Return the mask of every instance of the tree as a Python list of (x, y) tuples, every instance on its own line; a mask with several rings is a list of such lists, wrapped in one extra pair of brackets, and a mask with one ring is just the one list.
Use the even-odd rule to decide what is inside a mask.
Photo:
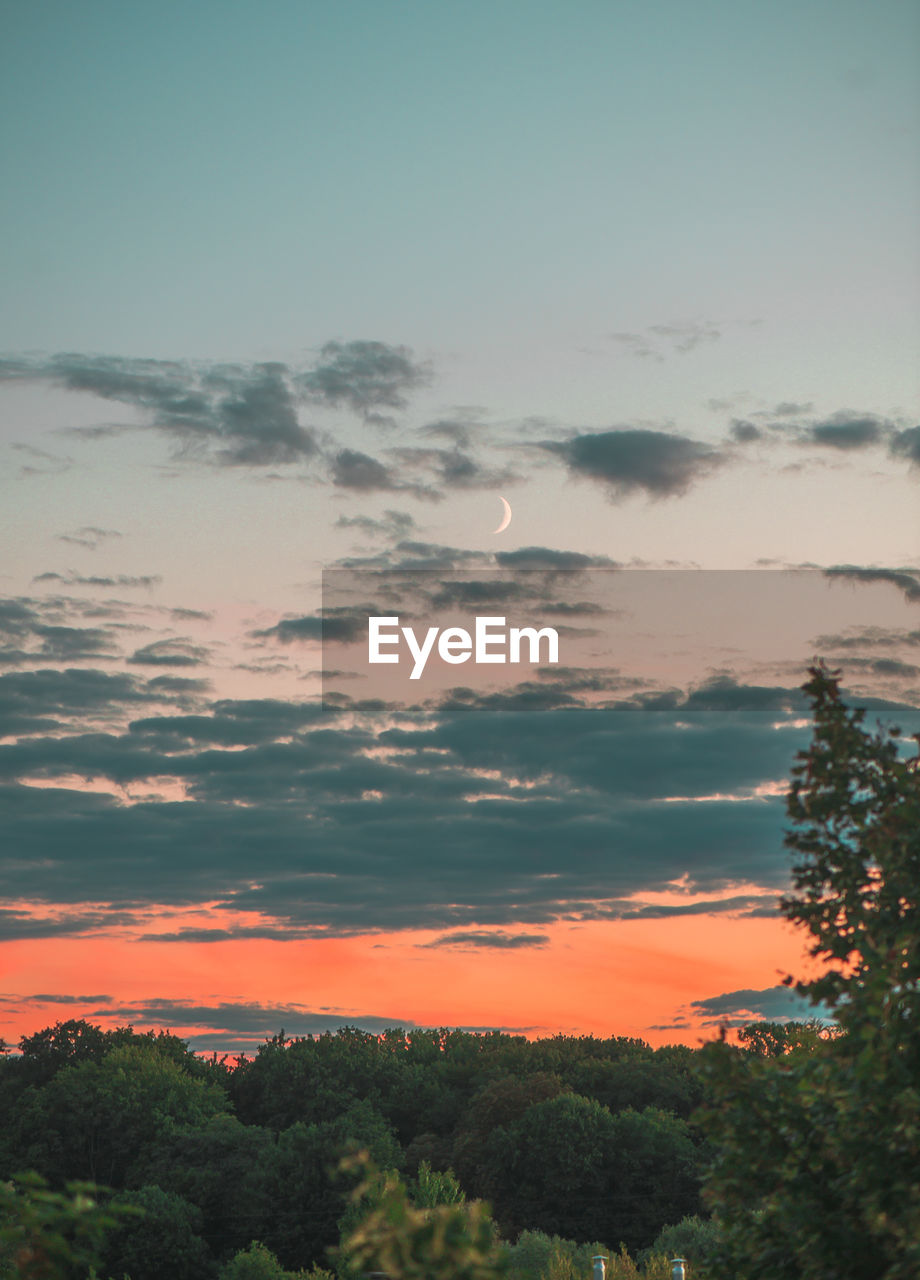
[(18, 1111), (16, 1157), (22, 1166), (32, 1167), (52, 1179), (82, 1178), (122, 1188), (129, 1182), (133, 1165), (168, 1125), (197, 1125), (228, 1109), (226, 1095), (219, 1086), (191, 1076), (169, 1056), (162, 1055), (155, 1041), (141, 1041), (113, 1049), (98, 1061), (88, 1057), (61, 1068), (40, 1088), (31, 1090)]
[(352, 1169), (362, 1169), (364, 1176), (355, 1193), (356, 1201), (370, 1200), (370, 1209), (342, 1243), (340, 1256), (346, 1276), (378, 1271), (403, 1280), (500, 1280), (507, 1270), (507, 1252), (501, 1248), (486, 1205), (479, 1201), (442, 1204), (432, 1208), (414, 1208), (403, 1185), (396, 1175), (380, 1175), (364, 1153), (344, 1163)]
[(194, 1206), (180, 1196), (164, 1191), (156, 1185), (146, 1185), (138, 1190), (121, 1193), (114, 1202), (117, 1207), (138, 1209), (140, 1213), (136, 1220), (127, 1222), (111, 1231), (102, 1250), (102, 1274), (114, 1277), (128, 1275), (133, 1280), (159, 1280), (162, 1276), (174, 1280), (206, 1280), (217, 1272), (210, 1252), (200, 1234), (201, 1214)]
[(699, 1203), (698, 1155), (685, 1122), (656, 1108), (626, 1109), (615, 1115), (599, 1102), (565, 1092), (532, 1106), (507, 1128), (498, 1128), (492, 1136), (487, 1169), (498, 1224), (509, 1238), (527, 1227), (583, 1242), (606, 1239), (633, 1249), (648, 1246), (661, 1226), (696, 1210)]
[(811, 934), (811, 954), (827, 966), (814, 980), (798, 984), (798, 991), (830, 1006), (841, 1034), (815, 1037), (811, 1049), (801, 1042), (790, 1052), (743, 1051), (722, 1042), (705, 1051), (712, 1098), (704, 1121), (718, 1148), (706, 1192), (721, 1225), (721, 1245), (711, 1265), (717, 1278), (742, 1274), (750, 1280), (815, 1280), (832, 1275), (852, 1280), (915, 1280), (920, 1271), (920, 957), (920, 781), (916, 760), (902, 752), (897, 728), (871, 734), (863, 728), (864, 712), (844, 706), (836, 675), (819, 664), (804, 687), (813, 705), (814, 729), (810, 748), (799, 755), (786, 805), (792, 825), (786, 844), (794, 852), (793, 892), (782, 900), (783, 913)]
[(106, 1234), (134, 1210), (100, 1203), (98, 1189), (91, 1184), (69, 1183), (65, 1192), (53, 1192), (37, 1174), (24, 1174), (8, 1182), (0, 1182), (0, 1276), (5, 1280), (68, 1280), (75, 1274), (93, 1274)]

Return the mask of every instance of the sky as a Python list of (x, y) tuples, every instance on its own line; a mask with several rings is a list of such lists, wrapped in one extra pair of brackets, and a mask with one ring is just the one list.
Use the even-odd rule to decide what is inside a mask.
[[(808, 972), (804, 941), (776, 911), (789, 882), (782, 791), (809, 724), (799, 687), (815, 654), (841, 669), (848, 698), (912, 729), (920, 708), (920, 146), (920, 10), (908, 0), (814, 0), (798, 5), (669, 2), (320, 3), (48, 4), (9, 8), (0, 60), (0, 256), (0, 1034), (8, 1043), (62, 1018), (173, 1029), (201, 1049), (252, 1051), (268, 1034), (441, 1025), (701, 1042), (722, 1022), (801, 1014), (781, 978)], [(559, 630), (561, 661), (498, 672), (440, 666), (420, 685), (374, 683), (362, 644), (369, 608), (445, 627), (484, 606)]]

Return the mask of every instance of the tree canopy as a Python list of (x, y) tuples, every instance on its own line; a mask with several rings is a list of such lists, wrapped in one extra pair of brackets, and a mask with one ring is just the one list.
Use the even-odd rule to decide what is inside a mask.
[(794, 854), (793, 889), (782, 901), (783, 914), (809, 932), (811, 952), (826, 968), (797, 989), (829, 1010), (840, 1032), (799, 1034), (783, 1044), (764, 1034), (752, 1034), (750, 1050), (736, 1050), (724, 1042), (706, 1051), (712, 1097), (705, 1122), (717, 1150), (706, 1193), (720, 1220), (722, 1243), (712, 1269), (718, 1278), (743, 1274), (751, 1280), (915, 1280), (920, 1271), (920, 937), (920, 782), (916, 756), (903, 751), (899, 729), (865, 730), (865, 712), (844, 705), (836, 674), (816, 665), (804, 687), (813, 705), (814, 727), (810, 748), (799, 755), (788, 797), (788, 845)]

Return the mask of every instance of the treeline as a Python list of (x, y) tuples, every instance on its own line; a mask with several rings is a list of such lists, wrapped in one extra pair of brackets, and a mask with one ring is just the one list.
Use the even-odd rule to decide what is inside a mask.
[(359, 1146), (381, 1170), (397, 1170), (410, 1186), (423, 1170), (453, 1170), (462, 1193), (489, 1201), (499, 1233), (510, 1242), (526, 1231), (582, 1242), (605, 1241), (633, 1252), (648, 1248), (662, 1228), (697, 1212), (705, 1143), (689, 1119), (702, 1097), (694, 1051), (680, 1045), (654, 1050), (640, 1039), (557, 1036), (532, 1042), (504, 1033), (390, 1030), (377, 1037), (355, 1029), (290, 1041), (281, 1034), (266, 1042), (252, 1059), (201, 1058), (174, 1034), (104, 1029), (70, 1020), (22, 1039), (19, 1053), (0, 1060), (0, 1177), (34, 1169), (56, 1190), (77, 1179), (107, 1186), (144, 1213), (109, 1233), (103, 1274), (141, 1279), (205, 1280), (257, 1239), (289, 1270), (331, 1266), (329, 1250), (339, 1242), (353, 1180), (337, 1170), (343, 1151)]

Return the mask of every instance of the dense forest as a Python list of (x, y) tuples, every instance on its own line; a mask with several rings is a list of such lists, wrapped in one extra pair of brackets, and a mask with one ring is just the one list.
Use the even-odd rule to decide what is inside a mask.
[(697, 1212), (705, 1142), (690, 1119), (702, 1095), (693, 1050), (678, 1045), (654, 1050), (639, 1039), (558, 1036), (535, 1041), (502, 1033), (390, 1030), (378, 1036), (351, 1029), (293, 1041), (277, 1034), (251, 1059), (201, 1058), (174, 1034), (103, 1029), (71, 1020), (23, 1038), (19, 1053), (0, 1061), (0, 1176), (33, 1169), (55, 1190), (76, 1179), (101, 1184), (146, 1212), (110, 1233), (104, 1265), (114, 1277), (208, 1277), (257, 1239), (289, 1270), (330, 1266), (330, 1248), (338, 1243), (354, 1177), (336, 1170), (348, 1147), (365, 1149), (380, 1170), (396, 1170), (424, 1202), (424, 1179), (451, 1169), (456, 1195), (488, 1200), (501, 1237), (512, 1242), (527, 1230), (578, 1242), (603, 1241), (635, 1252), (649, 1248), (662, 1228)]

